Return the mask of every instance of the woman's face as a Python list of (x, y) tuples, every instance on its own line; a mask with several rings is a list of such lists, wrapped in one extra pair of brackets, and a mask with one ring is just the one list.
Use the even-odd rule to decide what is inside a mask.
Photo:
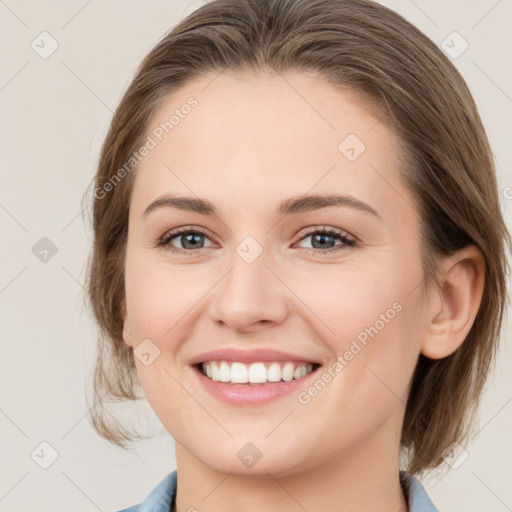
[[(188, 456), (220, 472), (285, 475), (366, 452), (374, 458), (386, 451), (396, 457), (409, 383), (427, 326), (422, 289), (419, 220), (412, 197), (399, 180), (400, 162), (395, 134), (356, 102), (355, 97), (324, 81), (302, 73), (241, 78), (226, 72), (195, 80), (165, 101), (154, 116), (136, 176), (130, 207), (126, 263), (125, 342), (134, 348), (137, 372), (150, 405), (179, 446), (178, 457)], [(242, 384), (212, 382), (190, 362), (226, 358), (201, 355), (217, 349), (247, 351), (267, 348), (292, 354), (286, 359), (320, 364), (316, 370), (292, 383)], [(169, 195), (207, 201), (216, 212), (185, 208), (186, 202), (149, 207), (156, 200)], [(291, 386), (280, 396), (258, 402), (253, 393), (263, 393)], [(209, 391), (204, 379), (216, 389), (233, 397), (227, 400)], [(308, 200), (310, 196), (340, 196), (348, 200)], [(276, 356), (260, 357), (258, 361), (283, 365)], [(179, 229), (195, 233), (169, 235)]]

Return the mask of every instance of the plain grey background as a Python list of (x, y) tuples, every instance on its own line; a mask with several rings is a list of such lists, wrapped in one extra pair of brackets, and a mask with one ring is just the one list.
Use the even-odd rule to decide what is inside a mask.
[[(133, 452), (125, 452), (98, 438), (88, 421), (85, 394), (91, 383), (96, 344), (96, 329), (83, 304), (85, 265), (92, 241), (87, 211), (81, 212), (80, 198), (95, 172), (99, 151), (113, 112), (141, 59), (171, 27), (204, 1), (75, 0), (71, 1), (0, 0), (0, 106), (2, 118), (0, 212), (1, 238), (0, 294), (1, 346), (0, 369), (0, 511), (112, 511), (140, 502), (165, 475), (175, 468), (174, 442), (146, 403), (119, 408), (118, 413), (133, 418), (152, 439), (139, 443)], [(393, 0), (381, 2), (399, 12), (448, 52), (469, 85), (477, 103), (496, 158), (503, 211), (510, 227), (512, 191), (510, 124), (512, 109), (512, 65), (507, 55), (512, 47), (512, 2), (508, 0)], [(487, 388), (479, 413), (478, 433), (467, 447), (467, 459), (456, 469), (447, 468), (443, 476), (423, 479), (428, 492), (441, 511), (505, 512), (512, 509), (512, 385), (510, 331), (506, 320), (496, 371)]]

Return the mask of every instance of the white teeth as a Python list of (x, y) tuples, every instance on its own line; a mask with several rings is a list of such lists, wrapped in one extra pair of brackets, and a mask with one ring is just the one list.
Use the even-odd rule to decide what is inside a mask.
[(228, 363), (227, 361), (211, 361), (202, 363), (202, 371), (206, 376), (214, 381), (229, 382), (235, 384), (241, 384), (248, 383), (259, 384), (269, 382), (289, 381), (300, 378), (311, 372), (313, 368), (313, 364), (286, 362), (281, 368), (281, 364), (277, 362), (273, 362), (268, 366), (262, 362), (256, 362), (249, 365), (239, 362)]
[(279, 382), (281, 379), (281, 368), (279, 364), (280, 363), (275, 362), (271, 364), (267, 370), (267, 380), (270, 382)]
[[(250, 383), (263, 383), (267, 381), (267, 371), (263, 363), (254, 363), (249, 366), (249, 374), (248, 379)], [(244, 365), (240, 364), (237, 366), (242, 367), (246, 365)]]
[(248, 383), (248, 373), (247, 368), (243, 365), (239, 363), (233, 363), (231, 367), (231, 376), (230, 381), (234, 383)]
[(229, 365), (224, 361), (220, 362), (219, 379), (222, 382), (229, 382), (231, 378), (231, 374)]
[(282, 379), (285, 381), (289, 381), (293, 380), (294, 376), (293, 377), (294, 371), (294, 364), (292, 363), (286, 362), (282, 370)]

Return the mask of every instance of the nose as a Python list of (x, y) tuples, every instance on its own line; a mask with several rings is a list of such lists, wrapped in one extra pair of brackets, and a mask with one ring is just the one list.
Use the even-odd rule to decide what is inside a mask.
[(248, 262), (235, 251), (231, 260), (231, 268), (223, 280), (215, 287), (216, 293), (210, 305), (210, 314), (213, 321), (225, 325), (238, 332), (255, 332), (263, 327), (268, 328), (276, 324), (282, 323), (288, 314), (288, 306), (291, 302), (288, 289), (278, 277), (279, 273), (276, 268), (271, 268), (272, 263), (267, 260), (265, 251), (254, 261)]

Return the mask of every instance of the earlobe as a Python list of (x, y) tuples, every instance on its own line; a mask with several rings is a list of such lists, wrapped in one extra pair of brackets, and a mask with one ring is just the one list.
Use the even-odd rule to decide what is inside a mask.
[(485, 279), (485, 260), (480, 250), (476, 246), (472, 245), (459, 251), (444, 262), (439, 276), (440, 289), (434, 292), (439, 294), (440, 300), (433, 301), (428, 312), (429, 325), (421, 347), (421, 353), (430, 359), (438, 359), (446, 357), (451, 354), (461, 346), (471, 329), (480, 306), (483, 294)]

